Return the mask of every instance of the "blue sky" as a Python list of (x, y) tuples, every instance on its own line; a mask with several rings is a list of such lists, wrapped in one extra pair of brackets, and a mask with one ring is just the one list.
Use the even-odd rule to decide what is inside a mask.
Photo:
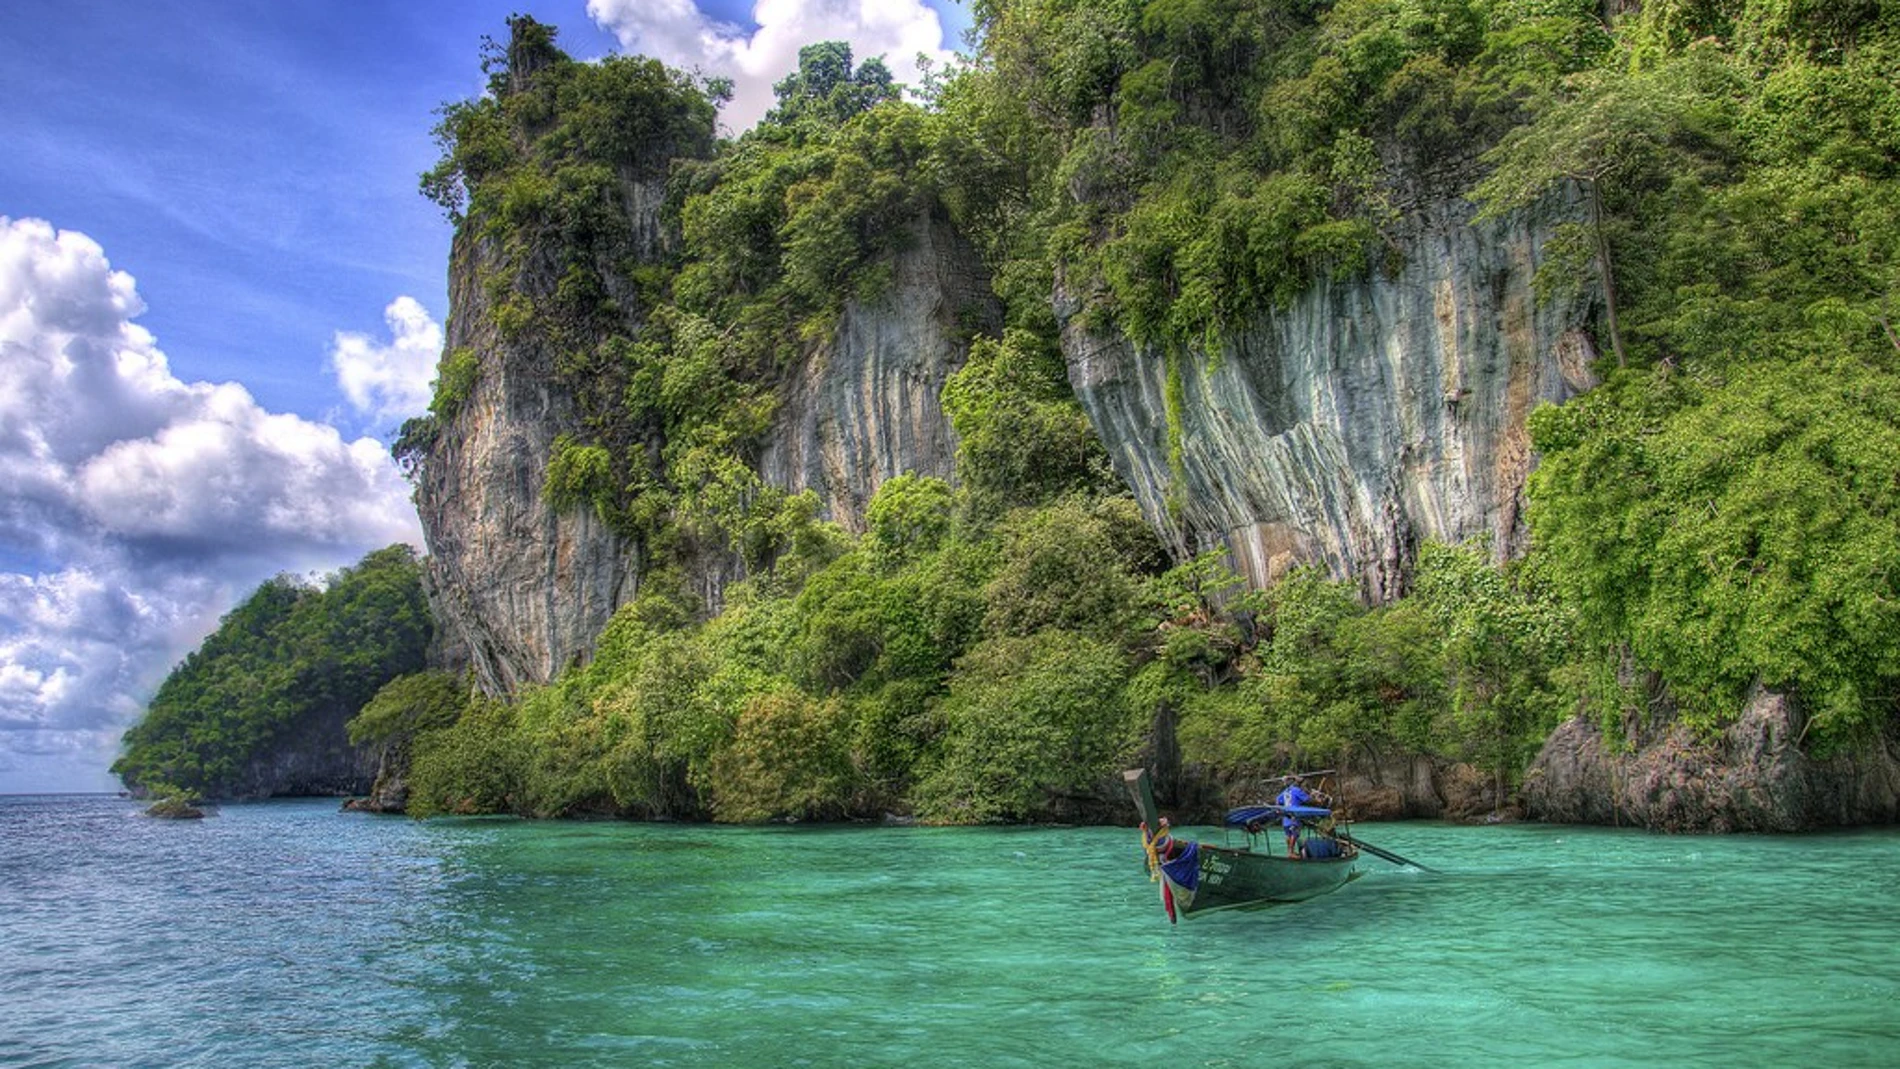
[(107, 789), (118, 737), (161, 677), (245, 593), (273, 573), (330, 570), (394, 539), (417, 539), (413, 510), (381, 444), (422, 403), (446, 314), (447, 223), (416, 191), (417, 175), (434, 161), (433, 109), (481, 91), (478, 44), (518, 11), (559, 27), (561, 45), (581, 59), (630, 50), (737, 79), (740, 89), (726, 121), (741, 128), (761, 111), (803, 42), (844, 36), (863, 57), (883, 50), (902, 80), (916, 51), (958, 48), (969, 13), (948, 0), (669, 0), (337, 2), (333, 0), (12, 0), (0, 31), (0, 271), (0, 792)]

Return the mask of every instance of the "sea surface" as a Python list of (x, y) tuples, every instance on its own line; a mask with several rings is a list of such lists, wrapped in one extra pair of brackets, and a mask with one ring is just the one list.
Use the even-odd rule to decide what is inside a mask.
[(1360, 837), (1441, 870), (1438, 875), (1362, 858), (1360, 880), (1308, 903), (1166, 921), (1132, 829), (757, 828), (388, 818), (339, 812), (334, 800), (228, 805), (203, 822), (154, 821), (117, 797), (0, 797), (0, 1066), (887, 1066), (971, 1068), (993, 1066), (1900, 1066), (1900, 831), (1886, 829), (1793, 837), (1664, 837), (1626, 830), (1539, 826), (1360, 825)]

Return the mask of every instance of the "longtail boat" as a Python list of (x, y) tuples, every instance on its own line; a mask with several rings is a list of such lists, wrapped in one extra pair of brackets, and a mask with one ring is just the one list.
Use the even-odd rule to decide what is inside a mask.
[[(1216, 910), (1298, 901), (1332, 892), (1358, 875), (1355, 869), (1360, 844), (1334, 825), (1332, 810), (1323, 807), (1264, 805), (1240, 807), (1227, 813), (1226, 826), (1245, 835), (1245, 847), (1175, 837), (1166, 820), (1158, 815), (1146, 769), (1124, 771), (1124, 779), (1142, 819), (1143, 843), (1152, 878), (1160, 884), (1162, 901), (1170, 921)], [(1279, 842), (1284, 820), (1296, 822), (1295, 855), (1289, 856)]]

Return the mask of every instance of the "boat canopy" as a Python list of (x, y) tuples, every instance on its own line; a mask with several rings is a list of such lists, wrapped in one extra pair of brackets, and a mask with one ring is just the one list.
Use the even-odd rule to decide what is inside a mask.
[(1290, 817), (1298, 819), (1321, 819), (1331, 815), (1331, 810), (1324, 807), (1304, 806), (1255, 805), (1236, 808), (1227, 813), (1225, 823), (1230, 826), (1243, 827), (1253, 824)]

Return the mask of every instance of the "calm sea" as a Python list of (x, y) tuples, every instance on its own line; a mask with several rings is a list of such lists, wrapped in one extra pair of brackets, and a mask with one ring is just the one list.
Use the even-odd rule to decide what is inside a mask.
[(230, 806), (203, 822), (149, 821), (119, 798), (0, 798), (0, 1066), (1041, 1066), (1900, 1065), (1900, 830), (1789, 837), (1668, 838), (1627, 831), (1534, 826), (1362, 825), (1363, 838), (1445, 870), (1433, 876), (1366, 858), (1361, 880), (1309, 903), (1166, 924), (1131, 829), (776, 829), (448, 820), (425, 823), (341, 813), (329, 800)]

